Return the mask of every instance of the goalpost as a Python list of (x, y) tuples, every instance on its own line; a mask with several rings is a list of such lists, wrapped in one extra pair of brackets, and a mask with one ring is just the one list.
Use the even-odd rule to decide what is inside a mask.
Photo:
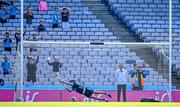
[(19, 43), (17, 50), (16, 58), (15, 63), (14, 72), (15, 78), (14, 85), (14, 89), (13, 100), (14, 102), (19, 101), (21, 101), (21, 86), (22, 88), (21, 83), (21, 54), (19, 48), (20, 50), (20, 45)]
[[(105, 45), (109, 46), (109, 48), (113, 47), (113, 45), (116, 45), (122, 47), (120, 46), (124, 46), (129, 47), (127, 46), (133, 47), (136, 51), (136, 49), (140, 49), (141, 47), (145, 48), (143, 47), (149, 47), (153, 48), (155, 46), (159, 45), (160, 47), (166, 45), (164, 46), (168, 46), (168, 44), (166, 43), (122, 43), (116, 42), (118, 43), (114, 42), (115, 43), (107, 42), (99, 43), (83, 42), (55, 42), (51, 41), (53, 42), (39, 41), (23, 41), (23, 49), (22, 49), (24, 53), (24, 49), (26, 49), (26, 51), (32, 46), (34, 46), (38, 48), (42, 48), (43, 47), (48, 48), (48, 50), (51, 50), (51, 48), (54, 48), (56, 52), (57, 47), (58, 48), (66, 48), (66, 45), (69, 45), (71, 47), (78, 46), (87, 45), (87, 49), (90, 48), (92, 48), (92, 51), (101, 48), (101, 46)], [(170, 99), (171, 99), (171, 92), (168, 87), (167, 90), (169, 94), (168, 96), (169, 98)], [(25, 53), (20, 55), (24, 55), (22, 56), (20, 57), (22, 58), (26, 58), (27, 55), (30, 55), (26, 53), (28, 52)], [(171, 87), (170, 80), (172, 79), (168, 78), (167, 80), (169, 84), (168, 83), (169, 87)], [(49, 57), (47, 54), (45, 57), (42, 58), (45, 58), (40, 60), (47, 60), (45, 59)], [(22, 70), (24, 68), (24, 64), (22, 64), (21, 67)], [(21, 59), (22, 62), (24, 62), (24, 59)], [(59, 52), (57, 56), (61, 55)], [(24, 72), (26, 71), (22, 71), (22, 75)], [(40, 50), (38, 50), (39, 52), (37, 53), (40, 53)], [(41, 56), (41, 54), (37, 54), (40, 56)], [(146, 50), (147, 49), (143, 50), (146, 51)], [(82, 47), (77, 47), (80, 48)], [(127, 56), (122, 56), (125, 57)], [(44, 52), (43, 54), (45, 54)], [(22, 76), (21, 78), (23, 78)], [(172, 100), (168, 100), (170, 101)], [(169, 74), (170, 76), (170, 73)]]

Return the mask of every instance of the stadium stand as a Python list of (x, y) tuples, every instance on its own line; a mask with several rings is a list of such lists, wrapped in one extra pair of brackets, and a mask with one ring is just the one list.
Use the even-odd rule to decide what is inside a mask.
[(174, 70), (173, 74), (174, 74), (176, 79), (180, 79), (180, 69), (179, 71), (180, 67), (180, 63), (179, 61), (180, 55), (178, 54), (180, 47), (178, 46), (180, 46), (179, 42), (180, 44), (179, 37), (180, 34), (179, 29), (180, 25), (179, 24), (180, 20), (179, 22), (179, 8), (180, 2), (178, 0), (174, 0), (176, 1), (173, 1), (173, 11), (172, 16), (173, 14), (172, 21), (173, 19), (172, 24), (173, 31), (172, 29), (172, 31), (173, 35), (172, 33), (173, 39), (172, 37), (173, 41), (172, 43), (173, 45), (172, 54), (173, 58), (172, 59), (173, 64), (172, 68), (173, 66), (173, 72)]
[[(44, 21), (45, 19), (46, 27), (47, 27), (46, 31), (37, 33), (39, 34), (38, 39), (41, 40), (46, 40), (65, 41), (92, 41), (101, 42), (105, 40), (106, 41), (119, 41), (117, 38), (117, 36), (114, 36), (112, 32), (109, 32), (109, 31), (101, 21), (102, 20), (97, 19), (95, 15), (94, 16), (90, 10), (82, 4), (81, 0), (62, 0), (58, 1), (54, 0), (47, 0), (49, 8), (48, 12), (41, 12), (37, 11), (39, 2), (38, 0), (26, 0), (28, 1), (24, 3), (24, 7), (26, 7), (30, 6), (34, 14), (34, 18), (33, 20), (32, 27), (28, 28), (25, 29), (30, 32), (30, 34), (28, 33), (26, 34), (27, 38), (31, 33), (34, 33), (38, 24), (39, 20), (43, 19)], [(53, 7), (56, 7), (54, 6), (63, 7), (67, 7), (71, 8), (69, 23), (70, 21), (70, 28), (66, 30), (61, 29), (63, 28), (59, 28), (53, 29), (52, 26), (52, 21)], [(61, 27), (61, 21), (59, 21)]]
[(168, 17), (169, 1), (167, 0), (158, 0), (160, 1), (152, 0), (139, 0), (133, 1), (127, 0), (129, 1), (113, 0), (109, 0), (109, 4), (110, 4), (112, 10), (121, 18), (123, 18), (124, 22), (128, 24), (127, 25), (131, 27), (131, 29), (135, 31), (145, 42), (153, 42), (157, 41), (162, 42), (169, 41), (168, 29), (169, 27), (169, 15)]
[[(135, 41), (136, 42), (143, 41), (141, 37), (140, 39), (140, 34), (136, 34), (134, 30), (129, 26), (127, 24), (122, 18), (117, 15), (111, 10), (107, 0), (92, 0), (94, 1), (83, 0), (83, 4), (89, 8), (97, 17), (97, 18), (101, 19), (103, 23), (107, 26), (109, 30), (119, 37), (122, 42), (131, 42)], [(153, 47), (147, 48), (145, 49), (141, 48), (137, 49), (134, 49), (134, 47), (128, 47), (131, 51), (136, 52), (137, 55), (141, 58), (145, 60), (145, 62), (150, 64), (152, 68), (157, 69), (160, 74), (160, 71), (163, 75), (167, 77), (168, 69), (167, 63), (169, 62), (165, 61), (167, 60), (168, 52), (168, 46), (157, 46)], [(163, 63), (166, 63), (166, 67), (160, 68), (157, 66), (157, 62), (163, 58), (163, 56), (165, 60), (163, 61), (161, 62), (164, 67)], [(125, 38), (126, 40), (126, 41), (124, 40)], [(157, 40), (156, 42), (158, 42)], [(162, 53), (163, 51), (163, 55)], [(147, 51), (144, 51), (145, 50)], [(165, 53), (167, 54), (164, 54)], [(152, 60), (153, 59), (155, 60)]]
[[(37, 81), (34, 85), (57, 85), (59, 84), (58, 80), (55, 75), (52, 71), (52, 67), (49, 66), (46, 60), (49, 56), (58, 56), (63, 66), (61, 70), (61, 78), (65, 80), (69, 80), (72, 79), (76, 80), (86, 86), (114, 86), (114, 78), (116, 69), (119, 63), (124, 63), (126, 67), (129, 71), (131, 65), (129, 63), (128, 65), (128, 60), (132, 60), (138, 64), (142, 64), (143, 60), (141, 60), (138, 56), (137, 57), (135, 52), (130, 52), (128, 48), (123, 45), (81, 45), (83, 44), (75, 45), (70, 45), (66, 44), (58, 45), (50, 45), (41, 44), (43, 45), (38, 45), (37, 52), (36, 51), (31, 54), (35, 56), (39, 55), (40, 59), (38, 64), (37, 65), (38, 68), (37, 73)], [(150, 69), (150, 72), (147, 76), (145, 80), (145, 85), (148, 86), (168, 86), (168, 81), (161, 76), (163, 75), (159, 75), (157, 71)], [(26, 81), (27, 73), (26, 65), (24, 65), (24, 81)], [(132, 79), (130, 74), (129, 73), (128, 85), (131, 86)], [(25, 48), (25, 55), (30, 55), (29, 49), (30, 48)], [(26, 82), (25, 85), (28, 85), (33, 83)], [(26, 58), (24, 63), (28, 63)], [(26, 47), (28, 47), (31, 45), (26, 45)], [(150, 88), (145, 87), (148, 89)]]
[[(145, 61), (134, 52), (130, 52), (130, 49), (123, 45), (65, 45), (43, 45), (39, 47), (37, 52), (32, 52), (34, 56), (40, 55), (40, 60), (38, 64), (37, 77), (37, 81), (34, 85), (52, 85), (56, 86), (59, 85), (55, 76), (52, 72), (52, 68), (47, 65), (46, 58), (50, 56), (55, 55), (60, 57), (60, 62), (64, 63), (61, 71), (61, 75), (63, 79), (73, 79), (77, 80), (87, 86), (114, 86), (113, 75), (118, 63), (124, 63), (129, 70), (130, 65), (126, 62), (131, 59), (136, 60), (136, 63), (141, 63)], [(38, 40), (53, 41), (88, 41), (92, 42), (113, 41), (121, 41), (118, 36), (115, 36), (101, 21), (101, 19), (99, 19), (83, 4), (81, 0), (47, 0), (48, 4), (48, 12), (39, 12), (38, 10), (39, 0), (28, 0), (24, 3), (24, 7), (31, 7), (35, 17), (33, 20), (32, 26), (25, 29), (27, 32), (25, 36), (25, 39), (29, 37), (29, 35), (34, 34), (38, 34)], [(131, 17), (127, 17), (125, 21), (131, 25), (134, 24), (132, 29), (130, 29), (136, 31), (136, 35), (141, 35), (141, 37), (145, 42), (150, 41), (168, 41), (168, 37), (167, 33), (168, 25), (163, 25), (168, 22), (160, 21), (150, 29), (147, 27), (143, 27), (143, 28), (147, 28), (144, 33), (142, 32), (142, 27), (140, 27), (139, 24), (135, 24), (131, 20), (131, 24), (129, 23), (131, 19), (127, 19)], [(55, 29), (51, 28), (52, 24), (51, 14), (53, 13), (53, 6), (58, 6), (62, 7), (66, 6), (71, 8), (72, 10), (70, 14), (70, 29), (64, 30), (61, 28), (57, 28)], [(151, 68), (150, 75), (146, 76), (145, 83), (146, 87), (144, 89), (148, 90), (153, 89), (158, 89), (157, 86), (168, 86), (168, 80), (161, 75), (156, 71)], [(3, 26), (2, 27), (3, 31), (10, 31), (13, 35), (20, 25), (18, 18), (21, 17), (17, 15), (17, 19), (11, 21)], [(42, 32), (37, 32), (36, 29), (38, 23), (41, 19), (45, 20), (46, 26), (46, 31)], [(148, 21), (141, 20), (140, 15), (137, 15), (140, 17), (135, 20), (138, 20), (138, 23), (142, 22), (146, 26), (149, 24), (147, 23), (153, 24), (153, 21), (148, 22)], [(13, 85), (13, 77), (7, 78), (1, 77), (4, 78), (8, 85)], [(160, 14), (158, 17), (154, 16), (154, 20), (159, 19), (159, 17), (163, 17), (163, 19), (168, 20), (166, 14)], [(26, 66), (24, 66), (24, 80), (25, 82), (27, 73)], [(26, 55), (30, 55), (28, 46), (24, 50)], [(143, 5), (145, 9), (141, 11), (143, 16), (144, 13), (143, 11), (148, 10), (149, 6)], [(111, 2), (113, 7), (117, 1), (116, 0), (112, 1)], [(165, 8), (167, 3), (165, 2), (160, 8)], [(162, 35), (161, 37), (151, 36), (156, 35), (155, 33)], [(129, 85), (131, 85), (131, 78), (129, 74)], [(143, 0), (139, 0), (140, 4), (144, 4)], [(122, 3), (130, 4), (131, 1), (123, 2)], [(24, 82), (25, 86), (32, 83)], [(150, 15), (154, 13), (158, 10), (153, 10)], [(161, 3), (163, 2), (156, 2), (155, 6)], [(21, 7), (19, 3), (16, 3), (17, 7)], [(162, 28), (157, 25), (162, 24)], [(116, 13), (121, 12), (117, 9)], [(116, 6), (111, 8), (115, 10)], [(148, 88), (152, 86), (156, 88)], [(12, 36), (14, 42), (16, 41)], [(25, 63), (27, 62), (25, 56)], [(125, 55), (127, 57), (121, 57)], [(123, 13), (126, 14), (126, 12)]]
[(90, 11), (92, 11), (93, 14), (96, 15), (97, 18), (101, 20), (101, 22), (105, 24), (105, 25), (109, 30), (109, 31), (113, 32), (113, 34), (117, 36), (120, 41), (125, 42), (144, 42), (140, 39), (139, 35), (135, 34), (135, 32), (129, 28), (129, 26), (125, 25), (127, 24), (122, 21), (124, 20), (120, 20), (120, 18), (116, 16), (113, 12), (109, 11), (109, 9), (107, 5), (105, 5), (105, 3), (101, 1), (96, 0), (96, 1), (90, 0), (92, 1), (86, 0), (86, 1), (84, 0), (83, 3), (84, 5), (88, 7)]
[[(169, 7), (169, 1), (167, 0), (158, 0), (160, 1), (152, 0), (143, 0), (129, 1), (131, 0), (126, 1), (112, 0), (107, 0), (110, 2), (108, 2), (111, 8), (111, 10), (115, 12), (115, 14), (119, 16), (119, 18), (122, 18), (126, 24), (132, 28), (136, 33), (141, 35), (141, 37), (145, 42), (148, 41), (152, 42), (157, 41), (161, 42), (166, 41), (168, 42), (168, 38), (169, 34), (168, 35), (169, 21), (169, 15), (168, 11)], [(179, 53), (178, 55), (179, 47), (179, 5), (180, 5), (178, 0), (173, 0), (172, 11), (172, 29), (173, 42), (172, 40), (173, 45), (172, 54), (173, 72), (173, 76), (175, 75), (175, 78), (179, 79), (180, 74), (179, 71)], [(173, 79), (173, 81), (177, 81), (174, 78)]]
[[(16, 77), (15, 72), (17, 71), (16, 64), (17, 66), (16, 60), (17, 62), (17, 56), (16, 45), (16, 41), (14, 36), (16, 32), (20, 30), (20, 0), (17, 0), (14, 4), (17, 8), (16, 18), (14, 19), (8, 19), (8, 22), (3, 24), (1, 22), (0, 25), (0, 44), (1, 42), (0, 48), (1, 46), (0, 51), (1, 49), (0, 56), (1, 56), (0, 59), (0, 63), (4, 61), (4, 56), (8, 56), (10, 58), (10, 62), (11, 62), (13, 68), (12, 70), (12, 74), (7, 75), (4, 77), (2, 73), (2, 68), (1, 71), (0, 78), (5, 80), (5, 84), (10, 85), (14, 84), (15, 83), (15, 79)], [(5, 32), (6, 32), (9, 31), (10, 33), (10, 37), (12, 40), (12, 53), (5, 51), (4, 50), (4, 45), (3, 41), (5, 38)], [(4, 0), (4, 2), (9, 2), (9, 0)], [(6, 14), (6, 18), (7, 17), (10, 15)], [(4, 7), (7, 8), (7, 6)]]

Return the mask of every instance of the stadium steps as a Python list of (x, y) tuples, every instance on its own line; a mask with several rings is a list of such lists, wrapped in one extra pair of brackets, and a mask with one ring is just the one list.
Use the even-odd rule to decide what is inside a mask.
[(109, 11), (108, 5), (107, 7), (104, 3), (105, 2), (97, 1), (83, 1), (83, 4), (89, 8), (98, 19), (101, 19), (102, 23), (104, 23), (107, 28), (112, 32), (114, 33), (114, 35), (118, 36), (118, 39), (123, 42), (140, 42), (143, 40), (140, 40), (138, 36), (134, 36), (137, 35), (131, 30), (130, 29), (130, 28), (126, 26), (126, 24), (115, 15), (114, 14), (113, 12)]
[[(106, 6), (104, 1), (84, 1), (85, 6), (89, 7), (89, 8), (97, 17), (97, 18), (101, 19), (101, 20), (109, 29), (112, 32), (117, 36), (118, 36), (119, 40), (123, 42), (141, 42), (143, 41), (136, 37), (139, 37), (137, 36), (133, 36), (136, 35), (122, 20), (115, 15), (114, 14), (114, 13), (109, 10), (108, 6)], [(159, 58), (156, 55), (152, 50), (152, 48), (146, 47), (145, 48), (146, 51), (143, 50), (145, 49), (143, 48), (135, 49), (135, 47), (128, 46), (128, 47), (132, 52), (136, 52), (138, 57), (139, 55), (141, 59), (145, 60), (146, 63), (150, 64), (150, 68), (151, 67), (159, 72), (159, 74), (163, 74), (164, 75), (162, 76), (167, 78), (166, 73), (163, 73), (169, 71), (165, 68), (166, 69), (159, 68), (157, 62), (159, 63), (163, 63), (161, 62), (159, 62)], [(159, 66), (161, 66), (160, 64)]]

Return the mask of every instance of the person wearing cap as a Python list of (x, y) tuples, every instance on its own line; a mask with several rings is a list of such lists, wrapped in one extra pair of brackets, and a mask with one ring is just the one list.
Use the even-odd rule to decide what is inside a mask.
[(38, 27), (38, 32), (41, 32), (46, 30), (45, 25), (43, 20), (40, 20)]
[(115, 77), (115, 81), (117, 85), (117, 101), (120, 102), (121, 93), (121, 89), (123, 93), (123, 101), (126, 102), (126, 86), (128, 82), (128, 71), (125, 69), (123, 64), (119, 64), (119, 68), (116, 70)]
[(50, 58), (47, 59), (47, 63), (53, 67), (53, 72), (56, 73), (57, 78), (60, 78), (60, 69), (62, 66), (62, 65), (59, 61), (57, 56), (53, 57), (53, 62), (50, 63), (49, 59), (50, 61)]
[(11, 52), (12, 42), (11, 38), (10, 37), (10, 33), (8, 32), (5, 33), (6, 38), (2, 41), (4, 41), (4, 51), (8, 51)]
[(36, 60), (36, 58), (32, 56), (29, 56), (27, 57), (28, 61), (26, 65), (27, 71), (27, 82), (32, 82), (34, 84), (35, 81), (36, 83), (36, 74), (37, 68), (37, 64), (39, 60), (39, 58), (38, 56)]
[(142, 67), (140, 66), (138, 66), (136, 71), (133, 75), (132, 78), (133, 90), (142, 90), (144, 85), (144, 80), (145, 76), (142, 71)]
[(4, 60), (1, 64), (2, 70), (3, 70), (3, 74), (4, 76), (10, 74), (11, 64), (9, 58), (6, 56), (5, 55)]

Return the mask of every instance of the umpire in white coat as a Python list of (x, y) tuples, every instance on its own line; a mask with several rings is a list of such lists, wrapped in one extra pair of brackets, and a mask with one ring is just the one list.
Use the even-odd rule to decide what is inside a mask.
[(123, 94), (123, 101), (126, 102), (126, 86), (128, 82), (128, 71), (124, 68), (123, 64), (120, 64), (118, 69), (116, 71), (115, 78), (115, 82), (117, 85), (117, 101), (120, 102), (121, 92), (122, 90)]

